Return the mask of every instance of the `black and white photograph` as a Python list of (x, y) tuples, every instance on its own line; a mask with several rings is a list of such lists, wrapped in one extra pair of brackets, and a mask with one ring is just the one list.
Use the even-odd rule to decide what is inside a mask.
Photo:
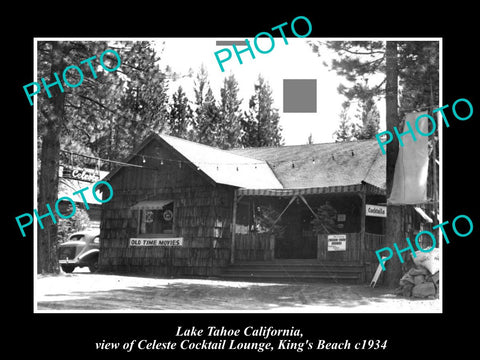
[[(37, 217), (45, 229), (37, 228), (37, 311), (273, 311), (306, 312), (441, 312), (441, 261), (440, 252), (439, 175), (441, 168), (438, 147), (441, 139), (436, 130), (435, 109), (439, 108), (441, 39), (377, 39), (335, 40), (307, 37), (312, 25), (307, 17), (299, 17), (291, 24), (304, 23), (303, 35), (276, 39), (266, 33), (248, 44), (238, 39), (218, 41), (211, 39), (37, 39), (38, 75), (43, 81), (26, 88), (37, 102), (38, 176), (38, 210), (55, 203), (55, 225), (49, 216)], [(58, 61), (65, 87), (44, 81)], [(396, 134), (398, 158), (389, 170), (388, 157)], [(223, 52), (238, 55), (220, 66)], [(397, 117), (388, 124), (386, 116), (393, 105)], [(57, 115), (55, 92), (61, 97), (61, 115)], [(188, 61), (184, 50), (194, 51), (199, 57)], [(394, 250), (407, 246), (406, 237), (414, 244), (408, 250)], [(49, 126), (62, 117), (63, 126)], [(389, 223), (388, 212), (395, 214)], [(413, 130), (408, 134), (407, 120)]]
[[(188, 22), (182, 30), (162, 24), (153, 31), (126, 28), (113, 31), (35, 31), (25, 36), (19, 54), (25, 55), (15, 83), (16, 108), (21, 110), (17, 125), (21, 144), (10, 150), (25, 200), (13, 202), (7, 216), (21, 260), (15, 264), (23, 281), (20, 313), (29, 317), (36, 344), (44, 344), (48, 337), (62, 350), (77, 345), (79, 353), (94, 356), (141, 355), (174, 356), (178, 353), (261, 355), (277, 353), (320, 356), (392, 355), (404, 350), (409, 341), (432, 342), (439, 329), (451, 329), (468, 311), (451, 302), (474, 297), (474, 260), (478, 215), (473, 166), (477, 95), (470, 89), (476, 75), (470, 55), (458, 58), (470, 34), (462, 38), (449, 35), (446, 27), (437, 31), (381, 31), (376, 27), (327, 28), (324, 17), (310, 12), (287, 11), (282, 14), (252, 16), (252, 22), (223, 18), (203, 30)], [(413, 347), (417, 353), (438, 354), (418, 343)], [(89, 334), (80, 341), (68, 331)]]

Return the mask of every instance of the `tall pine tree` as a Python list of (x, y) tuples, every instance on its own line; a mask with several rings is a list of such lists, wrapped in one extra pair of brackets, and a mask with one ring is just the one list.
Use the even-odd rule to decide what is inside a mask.
[(202, 65), (196, 77), (194, 90), (195, 94), (195, 102), (194, 129), (193, 140), (203, 144), (214, 146), (224, 143), (224, 141), (220, 136), (221, 118), (220, 111), (208, 80), (208, 73), (202, 63)]
[[(102, 41), (69, 42), (57, 41), (38, 42), (38, 78), (45, 78), (47, 83), (55, 82), (54, 73), (61, 74), (68, 65), (79, 64), (82, 60), (97, 56), (93, 61), (96, 77), (86, 63), (80, 66), (84, 75), (83, 80), (79, 86), (72, 88), (65, 86), (62, 93), (57, 85), (50, 88), (51, 99), (44, 94), (38, 94), (39, 177), (38, 182), (38, 202), (37, 209), (42, 212), (47, 209), (46, 204), (53, 206), (58, 198), (58, 172), (61, 148), (79, 153), (113, 159), (120, 159), (128, 154), (134, 145), (147, 133), (163, 127), (166, 105), (165, 94), (166, 86), (165, 79), (155, 63), (157, 58), (149, 43), (145, 42), (127, 42), (109, 43)], [(57, 225), (45, 218), (44, 229), (39, 228), (37, 272), (58, 272), (58, 262), (56, 258)], [(116, 71), (108, 72), (100, 68), (98, 58), (103, 51), (112, 48), (119, 53), (121, 65)], [(103, 59), (108, 68), (114, 68), (119, 60), (112, 54), (108, 52)], [(66, 77), (72, 85), (80, 82), (79, 72), (69, 71)]]
[[(63, 92), (58, 85), (50, 87), (51, 98), (47, 97), (45, 93), (39, 94), (37, 99), (38, 103), (39, 171), (37, 208), (40, 213), (46, 213), (47, 205), (52, 207), (56, 203), (58, 196), (60, 153), (61, 146), (65, 138), (70, 137), (70, 142), (77, 132), (77, 128), (86, 128), (93, 125), (95, 118), (84, 113), (85, 107), (93, 111), (98, 110), (99, 117), (106, 116), (109, 100), (103, 97), (109, 96), (118, 89), (119, 80), (117, 72), (107, 72), (96, 68), (96, 78), (86, 65), (82, 70), (85, 74), (80, 85), (74, 88), (63, 86)], [(55, 74), (62, 74), (67, 65), (78, 64), (83, 60), (94, 56), (98, 56), (109, 47), (106, 42), (84, 42), (48, 41), (38, 43), (38, 78), (44, 78), (48, 84), (55, 83)], [(58, 226), (49, 217), (42, 221), (43, 228), (39, 223), (37, 248), (37, 273), (50, 273), (59, 271), (58, 261), (56, 255), (57, 236)], [(81, 79), (79, 72), (67, 72), (66, 76), (70, 84), (79, 84)], [(116, 64), (116, 57), (105, 56), (104, 61), (107, 67), (114, 68)]]
[(193, 111), (190, 106), (189, 101), (180, 85), (177, 90), (173, 95), (173, 103), (171, 104), (168, 121), (168, 126), (170, 130), (170, 135), (180, 137), (186, 139), (191, 139), (193, 130), (192, 128), (193, 124)]
[(250, 98), (248, 112), (245, 112), (245, 118), (241, 121), (243, 134), (241, 144), (245, 147), (253, 147), (272, 146), (283, 145), (283, 140), (281, 134), (281, 128), (279, 124), (280, 117), (277, 109), (273, 107), (273, 100), (272, 91), (268, 83), (259, 75), (257, 82), (254, 86), (255, 91), (254, 95)]
[(168, 99), (167, 92), (167, 75), (161, 71), (157, 64), (159, 59), (150, 42), (134, 42), (125, 53), (125, 59), (127, 59), (123, 68), (123, 72), (127, 77), (125, 93), (122, 98), (121, 105), (119, 110), (127, 121), (124, 128), (126, 141), (124, 141), (124, 145), (129, 152), (137, 146), (147, 136), (152, 132), (157, 133), (167, 130), (166, 124), (168, 120), (168, 114), (167, 103)]
[(353, 133), (355, 128), (354, 124), (350, 120), (348, 113), (349, 107), (348, 103), (344, 103), (344, 105), (340, 114), (340, 120), (339, 127), (333, 134), (335, 142), (340, 142), (351, 141), (353, 138)]
[[(407, 41), (403, 42), (393, 41), (343, 41), (341, 42), (326, 42), (327, 47), (338, 52), (339, 58), (332, 61), (332, 67), (340, 75), (344, 76), (353, 86), (340, 86), (338, 91), (346, 96), (348, 100), (357, 100), (364, 101), (377, 96), (385, 96), (387, 130), (393, 133), (393, 127), (402, 128), (401, 114), (426, 107), (431, 109), (438, 104), (438, 91), (439, 87), (438, 76), (439, 70), (438, 41)], [(389, 205), (387, 213), (385, 245), (393, 249), (393, 243), (403, 243), (404, 213), (406, 206), (393, 206)], [(392, 141), (387, 146), (386, 191), (388, 199), (392, 187), (394, 170), (398, 152), (398, 142)], [(389, 264), (389, 268), (385, 275), (387, 285), (393, 287), (397, 285), (401, 275), (400, 262), (396, 259), (392, 259)], [(378, 82), (372, 86), (368, 81), (372, 75), (381, 75)], [(320, 55), (320, 43), (311, 43), (313, 51)]]
[(354, 124), (353, 137), (358, 140), (362, 140), (373, 139), (378, 132), (379, 128), (380, 115), (376, 105), (372, 98), (369, 98), (361, 102), (360, 108), (356, 117), (360, 121), (361, 125)]
[(221, 148), (225, 149), (233, 147), (238, 147), (241, 143), (241, 123), (243, 116), (240, 107), (242, 100), (238, 98), (238, 83), (233, 74), (226, 78), (225, 77), (223, 86), (220, 90), (220, 94), (221, 98), (220, 103), (220, 115), (222, 123), (220, 135), (222, 142), (218, 144)]

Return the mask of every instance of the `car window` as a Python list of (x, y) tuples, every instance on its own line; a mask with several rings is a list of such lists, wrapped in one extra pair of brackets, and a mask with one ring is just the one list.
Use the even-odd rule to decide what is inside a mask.
[(70, 241), (79, 241), (84, 240), (84, 235), (82, 234), (76, 234), (78, 235), (73, 235), (67, 240)]
[(100, 244), (100, 239), (98, 236), (94, 238), (93, 243), (96, 244)]

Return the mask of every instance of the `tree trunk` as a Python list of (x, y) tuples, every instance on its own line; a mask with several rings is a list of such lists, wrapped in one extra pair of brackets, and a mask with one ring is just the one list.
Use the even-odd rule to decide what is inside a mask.
[[(45, 93), (41, 95), (46, 97), (40, 101), (46, 102), (47, 106), (42, 106), (42, 112), (45, 117), (45, 131), (42, 138), (42, 145), (40, 157), (40, 167), (37, 211), (40, 216), (48, 213), (47, 203), (49, 205), (57, 221), (58, 218), (55, 212), (55, 206), (58, 196), (58, 180), (60, 145), (60, 136), (62, 125), (64, 121), (64, 106), (65, 94), (61, 92), (59, 86), (56, 85), (49, 88), (52, 97), (48, 99)], [(44, 227), (42, 230), (39, 224), (38, 228), (37, 257), (38, 255), (37, 269), (37, 273), (51, 273), (60, 271), (56, 254), (57, 244), (57, 225), (53, 221), (51, 216), (40, 219)], [(56, 81), (54, 74), (56, 72), (60, 79), (64, 68), (66, 67), (64, 57), (66, 53), (66, 43), (52, 41), (50, 78), (47, 84), (51, 84)]]
[[(385, 246), (390, 247), (394, 253), (391, 259), (386, 263), (385, 280), (386, 286), (393, 288), (398, 286), (401, 275), (401, 265), (393, 245), (394, 243), (401, 244), (405, 244), (403, 226), (404, 221), (402, 208), (404, 206), (392, 205), (387, 205), (386, 231), (385, 238)], [(394, 134), (393, 126), (398, 127), (399, 123), (398, 114), (398, 74), (397, 43), (394, 41), (386, 41), (386, 124), (387, 130)], [(387, 198), (389, 197), (392, 189), (395, 165), (398, 154), (398, 141), (395, 139), (387, 144), (387, 150), (386, 154), (387, 158), (386, 178)]]

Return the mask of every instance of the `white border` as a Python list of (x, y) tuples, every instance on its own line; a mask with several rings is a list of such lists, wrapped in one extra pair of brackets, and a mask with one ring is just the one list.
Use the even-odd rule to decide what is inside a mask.
[[(309, 313), (314, 314), (339, 313), (338, 311), (315, 313), (307, 309), (296, 309), (291, 311), (279, 310), (151, 310), (78, 310), (39, 310), (37, 304), (37, 226), (33, 226), (33, 233), (34, 239), (33, 243), (34, 265), (33, 272), (34, 284), (33, 288), (34, 294), (33, 298), (34, 313), (130, 313), (187, 313), (250, 313), (254, 314), (285, 313)], [(443, 37), (345, 37), (319, 38), (313, 37), (309, 40), (348, 41), (354, 40), (357, 41), (439, 41), (439, 107), (443, 106)], [(151, 41), (166, 39), (159, 37), (120, 37), (116, 38), (92, 37), (39, 37), (33, 39), (34, 52), (33, 50), (34, 81), (38, 78), (37, 67), (37, 61), (38, 57), (37, 48), (37, 42), (42, 41)], [(33, 144), (34, 152), (34, 181), (33, 186), (34, 202), (34, 208), (37, 208), (37, 183), (38, 181), (37, 170), (38, 163), (37, 142), (38, 135), (37, 130), (37, 115), (38, 111), (37, 102), (37, 96), (34, 99)], [(439, 128), (439, 159), (440, 163), (439, 168), (439, 223), (443, 222), (443, 152), (442, 148), (443, 140), (443, 127)], [(432, 311), (432, 313), (443, 313), (443, 244), (441, 231), (439, 233), (441, 264), (439, 298), (441, 311)], [(346, 308), (340, 313), (354, 313), (363, 314), (376, 313), (378, 312), (355, 312), (354, 309)], [(378, 313), (386, 314), (395, 313), (382, 311)], [(431, 313), (429, 312), (409, 312), (412, 313)], [(238, 38), (230, 38), (233, 40)]]

